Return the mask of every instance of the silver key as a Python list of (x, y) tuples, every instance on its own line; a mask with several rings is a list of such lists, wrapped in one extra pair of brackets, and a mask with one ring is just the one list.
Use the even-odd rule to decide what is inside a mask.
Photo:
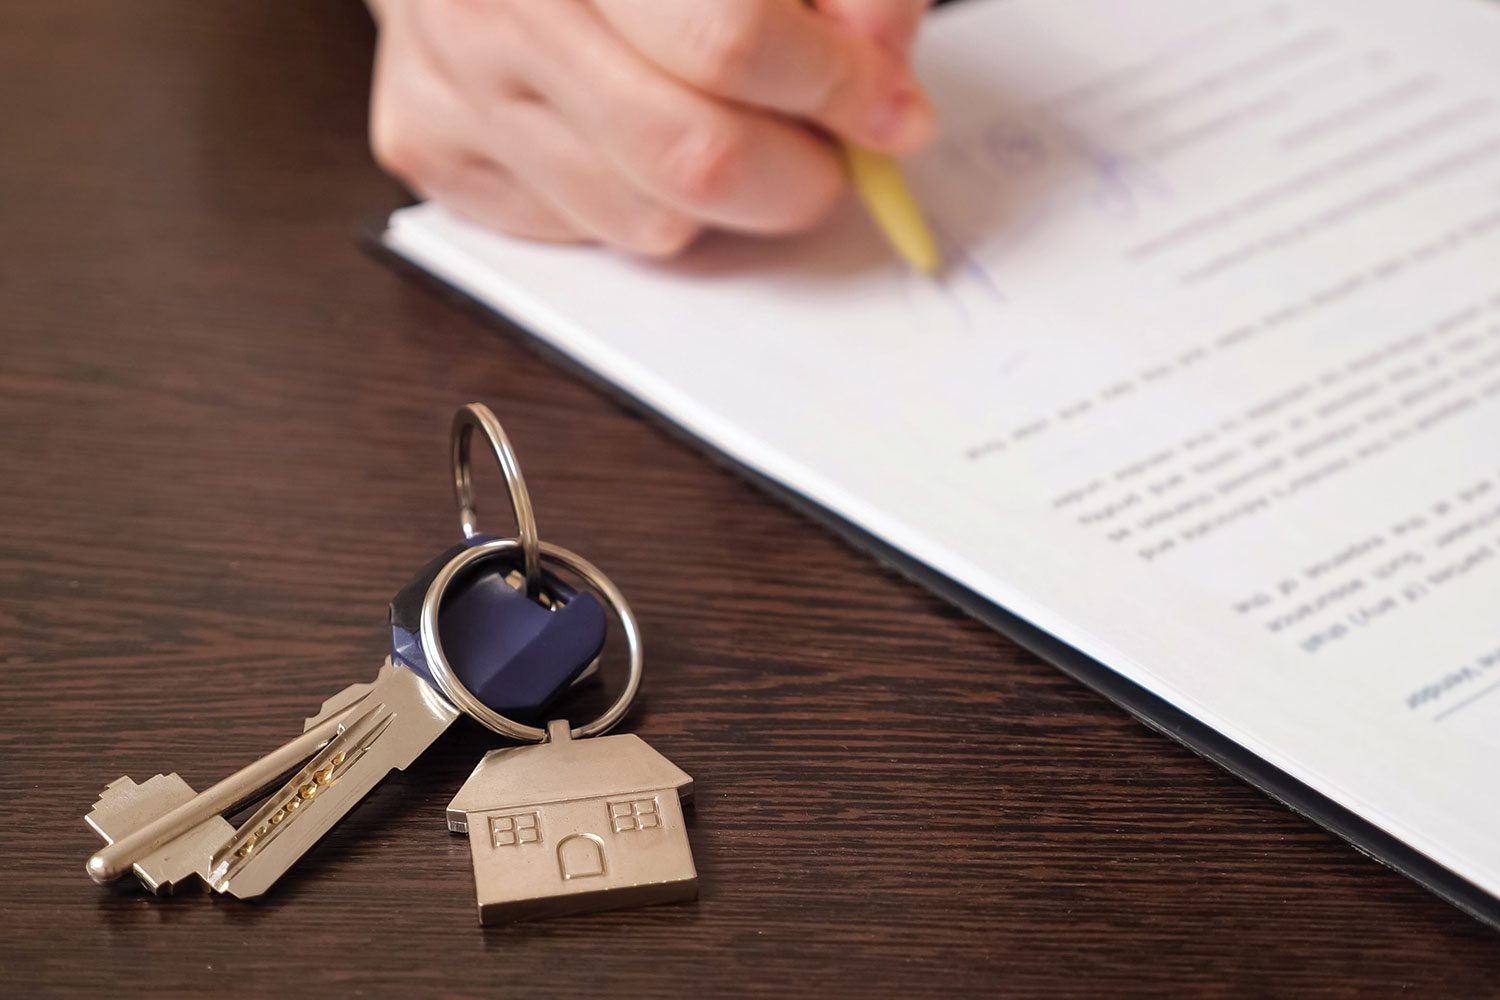
[[(262, 894), (327, 831), (393, 769), (406, 769), (460, 714), (426, 680), (387, 658), (373, 684), (354, 684), (326, 702), (319, 714), (307, 720), (305, 733), (197, 796), (178, 775), (159, 775), (138, 786), (128, 776), (108, 785), (86, 820), (109, 844), (90, 859), (86, 869), (97, 883), (113, 881), (132, 868), (146, 887), (159, 895), (191, 882), (246, 899)], [(263, 797), (273, 786), (277, 789), (236, 829), (223, 819)]]

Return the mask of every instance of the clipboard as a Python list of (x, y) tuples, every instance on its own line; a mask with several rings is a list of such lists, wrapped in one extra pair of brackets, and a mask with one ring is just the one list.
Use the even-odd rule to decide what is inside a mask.
[(390, 249), (384, 241), (385, 217), (367, 220), (359, 229), (359, 244), (376, 259), (441, 295), (501, 334), (514, 339), (593, 386), (630, 413), (646, 417), (682, 443), (837, 534), (850, 545), (956, 607), (1110, 701), (1153, 730), (1173, 740), (1351, 844), (1357, 850), (1410, 879), (1486, 925), (1500, 931), (1500, 900), (1191, 715), (950, 577), (903, 552), (821, 504), (731, 457), (692, 431), (524, 327)]

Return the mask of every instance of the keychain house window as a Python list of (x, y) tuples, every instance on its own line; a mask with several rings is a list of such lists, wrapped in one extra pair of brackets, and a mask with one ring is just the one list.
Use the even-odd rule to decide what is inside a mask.
[(657, 799), (653, 798), (610, 802), (608, 808), (614, 832), (619, 833), (636, 830), (660, 829), (662, 825)]
[(540, 817), (538, 811), (519, 814), (492, 817), (490, 821), (491, 845), (496, 848), (541, 842)]

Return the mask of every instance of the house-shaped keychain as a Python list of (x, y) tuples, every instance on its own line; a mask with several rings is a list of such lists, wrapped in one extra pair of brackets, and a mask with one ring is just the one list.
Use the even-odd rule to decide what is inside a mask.
[(469, 834), (481, 923), (485, 924), (696, 898), (697, 882), (681, 804), (692, 795), (692, 778), (632, 733), (572, 741), (566, 720), (548, 724), (548, 742), (488, 752), (446, 809), (449, 830)]

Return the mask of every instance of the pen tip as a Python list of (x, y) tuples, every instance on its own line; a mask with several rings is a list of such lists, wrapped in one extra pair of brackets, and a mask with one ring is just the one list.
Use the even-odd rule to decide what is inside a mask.
[(935, 278), (941, 270), (941, 259), (936, 242), (904, 178), (898, 161), (890, 155), (848, 144), (844, 149), (855, 188), (874, 220), (892, 245), (915, 271)]

